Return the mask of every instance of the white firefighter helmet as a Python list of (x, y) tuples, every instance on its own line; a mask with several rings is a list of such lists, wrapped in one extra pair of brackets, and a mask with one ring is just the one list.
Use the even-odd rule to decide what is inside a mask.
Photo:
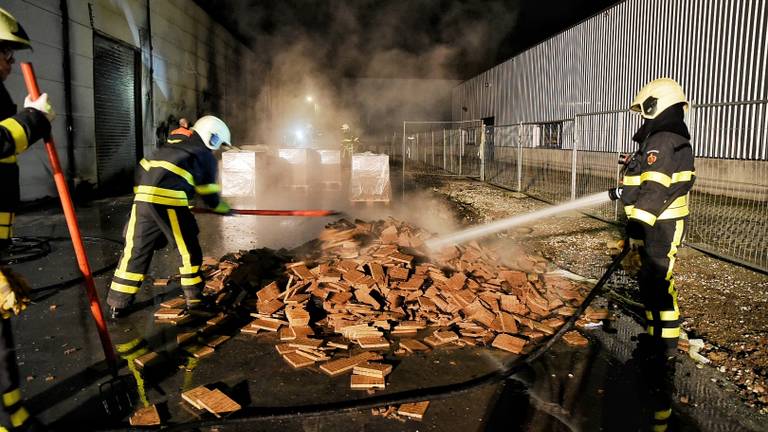
[(632, 111), (639, 112), (644, 119), (654, 119), (665, 110), (670, 107), (680, 103), (685, 103), (684, 107), (687, 111), (689, 105), (682, 87), (674, 80), (670, 78), (663, 77), (654, 80), (646, 84), (637, 94), (631, 104), (630, 109)]
[(191, 129), (198, 133), (207, 147), (212, 150), (218, 150), (222, 144), (225, 145), (231, 145), (230, 141), (231, 137), (229, 128), (222, 120), (214, 116), (206, 115), (197, 120)]
[(31, 48), (29, 37), (23, 28), (13, 16), (3, 8), (0, 8), (0, 42), (8, 45), (15, 50)]
[(345, 123), (341, 125), (341, 130), (345, 132), (350, 130), (350, 128), (349, 124)]

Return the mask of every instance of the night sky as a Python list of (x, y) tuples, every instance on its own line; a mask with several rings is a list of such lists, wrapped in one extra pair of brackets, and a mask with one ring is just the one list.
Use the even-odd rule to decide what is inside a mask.
[(615, 0), (488, 0), (480, 1), (434, 0), (195, 0), (210, 14), (250, 47), (268, 63), (286, 51), (298, 52), (325, 67), (329, 76), (346, 77), (467, 79), (507, 59), (619, 2)]

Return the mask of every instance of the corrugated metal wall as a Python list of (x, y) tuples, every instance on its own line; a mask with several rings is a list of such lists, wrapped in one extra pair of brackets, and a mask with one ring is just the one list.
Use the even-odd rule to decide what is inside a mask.
[(691, 120), (697, 156), (743, 159), (768, 160), (768, 139), (765, 103), (740, 103), (768, 100), (768, 0), (628, 0), (459, 85), (453, 90), (452, 109), (454, 121), (494, 116), (497, 125), (570, 119), (579, 114), (626, 109), (637, 90), (648, 81), (661, 76), (673, 77), (685, 88), (689, 98), (698, 108)]

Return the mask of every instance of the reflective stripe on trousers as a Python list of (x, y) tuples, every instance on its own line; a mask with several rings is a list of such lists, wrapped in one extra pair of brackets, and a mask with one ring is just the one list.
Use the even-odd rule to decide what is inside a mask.
[(197, 303), (204, 284), (200, 268), (202, 261), (202, 252), (197, 238), (198, 230), (194, 217), (188, 207), (178, 207), (142, 202), (134, 202), (125, 232), (125, 247), (112, 281), (107, 301), (110, 306), (121, 308), (128, 306), (139, 289), (151, 262), (155, 250), (163, 247), (165, 242), (173, 244), (181, 257), (182, 265), (179, 269), (182, 275), (181, 283), (188, 303)]

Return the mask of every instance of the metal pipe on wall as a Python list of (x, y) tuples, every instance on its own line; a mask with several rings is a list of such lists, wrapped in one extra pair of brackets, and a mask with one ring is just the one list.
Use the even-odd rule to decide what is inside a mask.
[(71, 65), (70, 42), (69, 32), (70, 28), (69, 22), (68, 5), (67, 0), (60, 0), (59, 4), (62, 21), (63, 66), (65, 110), (66, 151), (67, 158), (66, 177), (71, 190), (74, 186), (74, 179), (76, 175), (76, 164), (74, 146), (74, 124), (72, 112), (72, 86)]

